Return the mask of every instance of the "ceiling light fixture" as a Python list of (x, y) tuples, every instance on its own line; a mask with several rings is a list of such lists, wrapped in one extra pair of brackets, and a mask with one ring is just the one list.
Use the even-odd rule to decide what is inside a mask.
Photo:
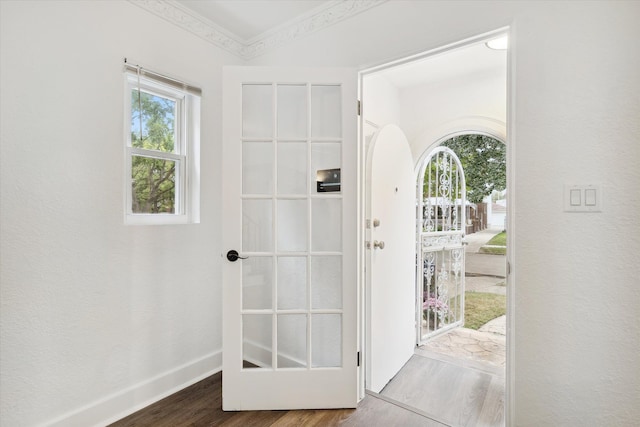
[(509, 36), (505, 35), (498, 38), (490, 40), (485, 43), (488, 48), (496, 50), (506, 50), (508, 46), (508, 37)]

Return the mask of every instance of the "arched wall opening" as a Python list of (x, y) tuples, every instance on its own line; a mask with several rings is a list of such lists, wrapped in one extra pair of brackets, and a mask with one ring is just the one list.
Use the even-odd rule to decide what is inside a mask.
[[(502, 334), (502, 340), (496, 339), (493, 355), (479, 355), (478, 360), (501, 365), (506, 363), (505, 321), (506, 309), (506, 219), (507, 204), (506, 143), (487, 131), (457, 131), (440, 138), (423, 151), (416, 166), (416, 239), (417, 243), (416, 288), (417, 307), (423, 307), (416, 312), (416, 325), (422, 325), (418, 333), (418, 343), (429, 348), (431, 340), (436, 340), (433, 349), (441, 349), (437, 337), (460, 326), (474, 330), (486, 331), (485, 323), (492, 322), (493, 332)], [(446, 319), (431, 326), (426, 324), (422, 318), (434, 305), (438, 314)], [(456, 338), (448, 340), (443, 352), (475, 356), (465, 352), (464, 348), (456, 348), (450, 344), (458, 342)], [(451, 302), (458, 306), (463, 300), (462, 316), (458, 315), (460, 307), (454, 310), (454, 319), (450, 322)], [(444, 152), (456, 162), (440, 158), (437, 153)], [(472, 292), (469, 307), (468, 312), (466, 302), (467, 292)], [(469, 336), (481, 343), (488, 337)], [(457, 264), (464, 264), (454, 266), (453, 256), (458, 253)], [(450, 259), (448, 268), (443, 262), (447, 255)], [(442, 267), (436, 259), (440, 256), (443, 260)], [(446, 277), (441, 282), (441, 273)], [(452, 291), (456, 298), (451, 299)], [(443, 248), (434, 249), (434, 245)]]
[(416, 177), (419, 172), (420, 166), (429, 152), (446, 141), (456, 136), (466, 135), (470, 134), (485, 135), (493, 138), (508, 146), (507, 141), (507, 127), (506, 123), (495, 119), (483, 117), (475, 117), (471, 118), (462, 118), (442, 125), (433, 129), (426, 129), (412, 144), (412, 152), (414, 155)]

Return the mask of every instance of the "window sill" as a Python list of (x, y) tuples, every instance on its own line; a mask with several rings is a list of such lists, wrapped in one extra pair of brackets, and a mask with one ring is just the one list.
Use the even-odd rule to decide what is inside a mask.
[(160, 214), (129, 214), (125, 216), (124, 221), (125, 225), (170, 225), (193, 224), (199, 223), (199, 221), (186, 215)]

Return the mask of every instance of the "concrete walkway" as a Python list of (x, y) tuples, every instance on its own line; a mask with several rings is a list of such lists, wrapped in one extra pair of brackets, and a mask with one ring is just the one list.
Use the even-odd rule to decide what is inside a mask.
[(464, 239), (468, 243), (465, 250), (465, 287), (467, 291), (494, 293), (506, 295), (506, 257), (503, 255), (495, 255), (478, 253), (479, 249), (502, 230), (492, 229), (488, 229), (468, 235)]
[[(458, 328), (438, 336), (430, 340), (420, 348), (453, 357), (483, 362), (504, 367), (506, 363), (506, 340), (505, 333), (506, 316), (501, 316), (480, 327), (478, 331), (465, 328)], [(465, 266), (466, 270), (465, 287), (467, 291), (494, 293), (506, 295), (506, 256), (500, 255), (478, 254), (479, 248), (487, 243), (495, 235), (502, 230), (485, 230), (464, 237), (468, 244), (465, 250), (466, 261)]]
[(496, 235), (503, 231), (499, 229), (486, 229), (472, 234), (467, 234), (464, 239), (467, 243), (467, 251), (469, 252), (477, 253), (482, 246), (483, 246)]
[(506, 338), (504, 334), (488, 332), (483, 332), (465, 328), (457, 328), (440, 335), (430, 340), (419, 348), (426, 350), (446, 355), (451, 357), (482, 362), (497, 366), (505, 367), (506, 363)]
[(465, 251), (466, 259), (465, 265), (467, 275), (477, 275), (492, 276), (502, 278), (506, 277), (506, 257), (503, 255), (481, 254), (478, 250), (497, 234), (502, 230), (492, 229), (488, 229), (465, 236), (465, 240), (467, 244)]

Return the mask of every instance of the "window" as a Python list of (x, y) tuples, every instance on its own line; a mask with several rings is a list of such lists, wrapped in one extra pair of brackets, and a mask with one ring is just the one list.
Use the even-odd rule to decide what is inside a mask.
[(199, 222), (199, 137), (200, 115), (200, 90), (137, 66), (126, 64), (125, 69), (126, 82), (125, 129), (126, 137), (125, 224), (174, 224)]

